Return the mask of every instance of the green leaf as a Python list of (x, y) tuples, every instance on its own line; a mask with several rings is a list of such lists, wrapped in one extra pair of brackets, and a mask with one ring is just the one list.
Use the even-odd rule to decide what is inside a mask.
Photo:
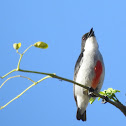
[(90, 104), (92, 104), (95, 100), (92, 96), (89, 101)]
[(33, 45), (38, 48), (44, 49), (48, 48), (48, 44), (47, 44), (43, 42), (39, 41), (40, 42), (37, 42)]
[[(100, 92), (100, 94), (106, 96), (111, 99), (115, 101), (118, 99), (116, 97), (115, 94), (116, 93), (121, 91), (111, 88), (108, 88), (108, 89)], [(98, 100), (100, 100), (99, 98)]]
[(119, 90), (114, 90), (113, 93), (121, 92)]
[(98, 97), (98, 101), (102, 98)]
[(13, 46), (13, 48), (17, 50), (21, 47), (21, 43), (14, 43)]
[(104, 91), (100, 91), (99, 94), (104, 95), (105, 95), (105, 92)]
[(112, 88), (108, 88), (106, 91), (106, 93), (111, 93), (115, 90)]
[(106, 93), (111, 94), (111, 95), (121, 91), (117, 90), (116, 90), (112, 88), (108, 88), (106, 91)]

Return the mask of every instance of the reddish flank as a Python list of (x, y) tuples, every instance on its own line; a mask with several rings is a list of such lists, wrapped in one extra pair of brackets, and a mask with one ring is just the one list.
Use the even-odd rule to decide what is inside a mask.
[(95, 77), (93, 79), (92, 84), (92, 88), (96, 89), (98, 85), (102, 72), (102, 65), (100, 61), (98, 60), (94, 69), (95, 73)]

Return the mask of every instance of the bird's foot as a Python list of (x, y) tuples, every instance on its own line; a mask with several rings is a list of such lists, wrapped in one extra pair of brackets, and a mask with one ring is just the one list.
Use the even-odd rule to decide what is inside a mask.
[(88, 93), (88, 95), (92, 97), (96, 97), (96, 95), (94, 95), (94, 89), (91, 87), (90, 86)]
[(108, 97), (106, 96), (105, 95), (103, 100), (102, 98), (102, 103), (104, 104), (108, 102)]

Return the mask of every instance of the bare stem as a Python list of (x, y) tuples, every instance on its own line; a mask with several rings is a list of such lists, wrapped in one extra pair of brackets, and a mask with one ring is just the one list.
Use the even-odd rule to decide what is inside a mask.
[(33, 83), (36, 82), (31, 79), (25, 76), (17, 75), (15, 76), (13, 76), (8, 78), (1, 84), (0, 88), (9, 80), (13, 78), (20, 77), (25, 78), (33, 82)]
[(3, 76), (1, 77), (0, 78), (3, 79), (4, 78), (13, 72), (18, 71), (19, 71), (21, 60), (23, 56), (28, 50), (29, 49), (34, 45), (30, 45), (22, 54), (18, 52), (18, 49), (17, 52), (20, 56), (17, 67), (17, 69), (14, 69), (9, 72)]
[(21, 60), (23, 56), (23, 54), (21, 54), (18, 62), (17, 69), (17, 71), (20, 67)]
[[(17, 67), (18, 71), (20, 67), (20, 63), (23, 56), (28, 50), (29, 49), (34, 45), (30, 45), (21, 55), (19, 52), (20, 56)], [(18, 53), (18, 52), (17, 51), (17, 53)]]
[(0, 78), (3, 79), (4, 78), (13, 72), (17, 71), (17, 69), (14, 69), (12, 70)]

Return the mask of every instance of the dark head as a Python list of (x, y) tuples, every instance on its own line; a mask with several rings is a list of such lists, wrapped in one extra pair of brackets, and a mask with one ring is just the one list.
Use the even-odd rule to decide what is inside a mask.
[(87, 33), (82, 36), (81, 51), (81, 52), (84, 51), (85, 43), (88, 38), (94, 36), (95, 38), (95, 35), (92, 27), (90, 31), (90, 32)]

